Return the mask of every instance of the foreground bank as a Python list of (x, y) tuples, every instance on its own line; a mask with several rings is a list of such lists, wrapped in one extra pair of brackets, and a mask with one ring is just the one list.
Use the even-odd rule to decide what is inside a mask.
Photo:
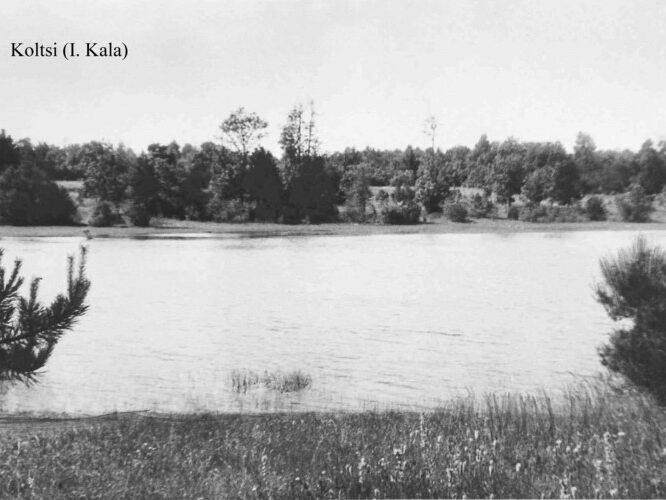
[(575, 391), (559, 409), (547, 397), (491, 396), (481, 405), (462, 400), (434, 413), (369, 413), (159, 416), (116, 416), (104, 419), (75, 421), (8, 420), (0, 423), (0, 496), (50, 498), (92, 497), (97, 498), (289, 498), (502, 497), (593, 498), (604, 497), (663, 498), (666, 494), (666, 413), (647, 398), (634, 394), (619, 394), (598, 387)]

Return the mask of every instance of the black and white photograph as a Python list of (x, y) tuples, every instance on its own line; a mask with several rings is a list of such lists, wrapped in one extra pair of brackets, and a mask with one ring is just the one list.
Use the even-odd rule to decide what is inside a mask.
[(3, 0), (0, 4), (0, 499), (103, 499), (666, 498), (666, 1), (652, 0)]

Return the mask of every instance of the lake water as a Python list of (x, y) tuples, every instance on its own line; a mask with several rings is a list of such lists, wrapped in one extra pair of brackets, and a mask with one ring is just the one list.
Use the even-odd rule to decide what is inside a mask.
[[(601, 370), (596, 350), (614, 325), (593, 298), (593, 285), (599, 277), (598, 259), (630, 244), (637, 233), (620, 231), (504, 234), (385, 235), (334, 237), (253, 238), (215, 237), (128, 239), (96, 239), (89, 241), (90, 311), (56, 348), (37, 385), (4, 387), (0, 402), (3, 411), (90, 414), (127, 410), (182, 411), (247, 411), (325, 409), (417, 408), (437, 406), (453, 396), (490, 391), (535, 391), (542, 388), (559, 390), (578, 376), (592, 376)], [(6, 249), (5, 266), (18, 255), (23, 259), (25, 276), (43, 276), (40, 297), (48, 300), (65, 287), (66, 256), (76, 251), (83, 238), (0, 238), (0, 246)], [(240, 395), (231, 390), (230, 373), (235, 369), (289, 371), (297, 368), (313, 377), (310, 390), (283, 395), (263, 389)], [(666, 232), (646, 231), (649, 241), (666, 245)]]

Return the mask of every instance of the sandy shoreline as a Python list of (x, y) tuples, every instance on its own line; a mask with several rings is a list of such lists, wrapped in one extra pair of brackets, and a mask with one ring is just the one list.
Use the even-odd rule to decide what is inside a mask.
[(589, 231), (666, 230), (666, 222), (660, 221), (645, 223), (630, 223), (614, 221), (563, 223), (534, 223), (501, 219), (481, 219), (466, 223), (455, 223), (442, 219), (435, 219), (424, 224), (408, 226), (342, 223), (336, 223), (312, 225), (290, 225), (266, 223), (224, 223), (185, 221), (163, 219), (157, 221), (150, 227), (117, 227), (99, 228), (84, 226), (0, 226), (0, 237), (69, 237), (84, 236), (84, 230), (88, 229), (93, 237), (116, 238), (133, 238), (187, 234), (227, 235), (253, 237), (280, 237), (329, 235), (345, 236), (385, 234), (511, 233)]

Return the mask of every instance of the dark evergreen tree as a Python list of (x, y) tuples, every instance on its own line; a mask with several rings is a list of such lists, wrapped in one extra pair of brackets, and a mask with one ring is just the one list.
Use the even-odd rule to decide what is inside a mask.
[(261, 148), (255, 150), (249, 158), (249, 165), (243, 176), (242, 183), (244, 194), (248, 201), (254, 203), (254, 219), (262, 221), (275, 221), (279, 215), (282, 192), (281, 180), (276, 160), (270, 152)]
[(0, 173), (6, 168), (10, 166), (18, 166), (21, 160), (21, 153), (19, 148), (12, 138), (12, 137), (6, 134), (4, 128), (0, 132)]
[(611, 370), (620, 373), (637, 385), (653, 393), (662, 403), (666, 403), (666, 254), (661, 248), (649, 246), (643, 237), (639, 237), (631, 249), (620, 251), (616, 258), (605, 259), (601, 261), (601, 270), (605, 282), (596, 288), (596, 296), (613, 320), (630, 319), (633, 325), (618, 329), (611, 334), (610, 343), (600, 349), (601, 362)]
[(132, 166), (129, 173), (129, 195), (130, 203), (129, 216), (132, 223), (138, 226), (148, 226), (152, 217), (158, 215), (159, 205), (159, 190), (160, 186), (152, 163), (146, 155), (142, 155)]
[(73, 224), (76, 213), (76, 207), (66, 190), (48, 179), (45, 173), (39, 170), (35, 166), (24, 164), (20, 166), (9, 166), (0, 176), (0, 223), (19, 226), (38, 225), (68, 225)]
[(85, 276), (86, 256), (85, 248), (81, 248), (79, 264), (75, 266), (74, 257), (68, 257), (68, 268), (67, 293), (58, 295), (50, 305), (42, 305), (37, 298), (39, 279), (34, 279), (31, 284), (28, 297), (19, 296), (19, 290), (24, 280), (19, 274), (21, 267), (21, 261), (17, 259), (11, 272), (1, 265), (3, 250), (0, 248), (0, 380), (30, 383), (35, 382), (39, 371), (45, 364), (52, 353), (55, 346), (65, 332), (71, 330), (77, 320), (86, 312), (88, 307), (85, 301), (91, 284)]

